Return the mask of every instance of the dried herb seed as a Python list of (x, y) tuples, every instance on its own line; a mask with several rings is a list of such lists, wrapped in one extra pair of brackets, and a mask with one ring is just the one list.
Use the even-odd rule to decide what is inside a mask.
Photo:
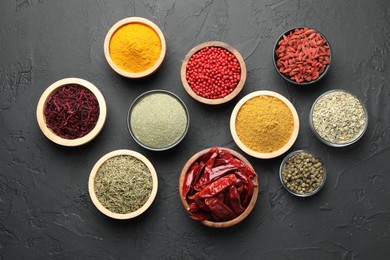
[(311, 154), (304, 152), (300, 152), (291, 156), (286, 162), (282, 170), (282, 179), (285, 186), (294, 193), (301, 194), (313, 193), (319, 188), (322, 183), (324, 179), (324, 168), (322, 162)]
[(357, 98), (350, 94), (343, 91), (334, 91), (322, 96), (315, 104), (312, 110), (312, 120), (313, 126), (318, 135), (327, 141), (336, 144), (345, 144), (353, 141), (360, 136), (365, 127), (366, 121), (366, 114), (362, 104)]

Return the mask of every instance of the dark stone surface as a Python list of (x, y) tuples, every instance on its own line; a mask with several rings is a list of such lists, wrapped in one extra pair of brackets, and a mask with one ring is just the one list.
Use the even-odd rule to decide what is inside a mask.
[[(349, 0), (299, 0), (231, 1), (217, 0), (195, 1), (119, 0), (115, 1), (91, 0), (0, 0), (0, 11), (0, 259), (129, 259), (390, 259), (390, 87), (389, 53), (390, 49), (390, 2), (386, 0), (359, 1)], [(205, 227), (189, 219), (180, 203), (177, 188), (179, 172), (187, 159), (199, 150), (215, 145), (228, 147), (240, 151), (233, 141), (229, 131), (229, 118), (235, 103), (246, 94), (261, 89), (277, 91), (290, 99), (299, 113), (301, 125), (300, 135), (292, 149), (308, 149), (323, 158), (328, 170), (328, 178), (323, 190), (311, 198), (303, 199), (293, 197), (283, 189), (278, 177), (278, 169), (283, 156), (271, 160), (249, 159), (259, 174), (260, 192), (256, 207), (245, 221), (230, 229), (218, 230)], [(105, 153), (122, 148), (136, 150), (149, 157), (158, 171), (159, 189), (155, 202), (144, 215), (129, 221), (116, 221), (103, 216), (90, 201), (87, 188), (89, 172), (96, 161)], [(36, 121), (35, 110), (40, 95), (52, 83), (65, 77), (79, 77), (94, 83), (104, 95), (108, 106), (108, 116), (104, 129), (93, 142), (78, 148), (65, 148), (50, 142), (41, 132)], [(248, 80), (240, 96), (224, 106), (211, 107), (198, 103), (183, 90), (180, 79), (181, 61), (192, 46), (209, 40), (221, 40), (237, 48), (245, 58), (248, 70)], [(140, 16), (153, 20), (163, 31), (167, 41), (167, 57), (157, 73), (145, 80), (129, 80), (118, 75), (108, 66), (103, 54), (103, 40), (108, 29), (117, 21), (127, 16)], [(126, 127), (126, 115), (131, 102), (143, 92), (158, 88), (173, 91), (185, 101), (191, 114), (191, 125), (187, 136), (179, 146), (167, 152), (152, 152), (144, 150), (131, 139)], [(316, 85), (306, 88), (286, 84), (272, 67), (272, 46), (279, 35), (288, 28), (305, 25), (317, 29), (327, 37), (333, 48), (333, 61), (328, 75)], [(308, 117), (311, 104), (321, 93), (334, 88), (347, 89), (361, 98), (367, 106), (370, 121), (367, 132), (359, 142), (345, 149), (331, 148), (318, 141), (309, 128)]]

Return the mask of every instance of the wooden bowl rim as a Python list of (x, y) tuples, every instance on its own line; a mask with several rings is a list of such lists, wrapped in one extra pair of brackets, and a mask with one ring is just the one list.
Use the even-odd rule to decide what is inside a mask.
[[(129, 219), (139, 216), (143, 213), (150, 207), (154, 200), (156, 196), (158, 188), (158, 179), (156, 171), (154, 167), (150, 161), (146, 157), (139, 153), (131, 150), (121, 149), (122, 150), (117, 150), (107, 153), (96, 162), (90, 173), (88, 184), (88, 188), (90, 197), (93, 203), (100, 212), (109, 217), (122, 220)], [(94, 181), (98, 170), (104, 162), (113, 157), (121, 155), (125, 155), (135, 157), (141, 161), (147, 166), (150, 171), (152, 178), (153, 185), (151, 194), (146, 202), (142, 207), (135, 211), (130, 213), (122, 214), (115, 213), (110, 211), (101, 204), (96, 195)]]
[[(83, 79), (77, 78), (66, 78), (57, 81), (50, 85), (43, 93), (40, 98), (38, 103), (36, 112), (38, 124), (41, 130), (46, 137), (50, 140), (59, 145), (72, 147), (82, 145), (87, 143), (94, 139), (98, 135), (102, 129), (104, 125), (106, 119), (107, 111), (106, 103), (104, 98), (102, 94), (97, 87), (88, 81)], [(66, 139), (59, 136), (47, 127), (44, 112), (45, 107), (47, 100), (52, 93), (65, 85), (69, 85), (70, 84), (76, 84), (86, 88), (92, 92), (95, 96), (98, 102), (99, 106), (99, 117), (95, 126), (88, 134), (80, 138), (74, 139)]]
[[(258, 197), (259, 187), (255, 185), (253, 194), (249, 204), (243, 213), (231, 220), (223, 222), (215, 222), (207, 220), (203, 221), (199, 221), (204, 225), (210, 227), (219, 228), (223, 228), (230, 227), (237, 224), (246, 218), (250, 213), (253, 209), (256, 203)], [(208, 148), (198, 152), (191, 157), (185, 164), (180, 174), (179, 181), (179, 193), (181, 202), (185, 210), (188, 212), (188, 204), (186, 198), (182, 194), (183, 182), (184, 184), (186, 174), (193, 163), (203, 155), (208, 152), (212, 148)], [(250, 163), (244, 156), (237, 152), (231, 149), (223, 147), (218, 147), (218, 149), (226, 150), (230, 152), (233, 156), (244, 162), (244, 163), (255, 171), (253, 167)], [(258, 175), (254, 179), (258, 182)]]
[[(119, 21), (112, 26), (107, 33), (104, 42), (104, 54), (107, 61), (110, 66), (114, 71), (123, 76), (129, 78), (142, 78), (150, 75), (156, 71), (161, 65), (165, 57), (166, 53), (166, 41), (164, 35), (161, 30), (156, 24), (149, 20), (145, 18), (141, 17), (128, 17)], [(139, 23), (147, 26), (154, 30), (160, 38), (161, 46), (161, 52), (159, 57), (154, 65), (148, 69), (144, 71), (135, 73), (124, 70), (117, 66), (112, 59), (110, 54), (109, 47), (111, 39), (114, 33), (121, 27), (131, 23)]]
[[(218, 41), (210, 41), (198, 45), (191, 49), (187, 54), (184, 59), (182, 63), (181, 70), (181, 80), (184, 88), (189, 95), (196, 100), (202, 103), (210, 105), (216, 105), (226, 103), (234, 98), (240, 93), (243, 88), (246, 81), (247, 73), (246, 65), (244, 60), (240, 53), (236, 49), (230, 45), (226, 43)], [(200, 96), (196, 94), (188, 83), (186, 77), (186, 67), (190, 58), (197, 52), (206, 47), (219, 47), (227, 50), (233, 54), (237, 59), (240, 65), (241, 73), (240, 81), (234, 90), (229, 94), (222, 98), (214, 99), (208, 99)]]
[[(238, 147), (246, 153), (256, 158), (264, 159), (268, 159), (277, 157), (289, 150), (292, 146), (296, 140), (299, 132), (299, 119), (298, 114), (295, 108), (291, 102), (285, 97), (277, 92), (264, 90), (253, 92), (247, 95), (240, 100), (233, 109), (230, 121), (230, 130), (233, 138)], [(273, 152), (269, 153), (262, 153), (254, 151), (247, 147), (239, 138), (236, 129), (236, 120), (237, 114), (243, 105), (249, 100), (258, 96), (271, 96), (276, 98), (280, 100), (289, 108), (291, 112), (293, 117), (294, 125), (293, 131), (289, 140), (284, 146), (277, 150)]]

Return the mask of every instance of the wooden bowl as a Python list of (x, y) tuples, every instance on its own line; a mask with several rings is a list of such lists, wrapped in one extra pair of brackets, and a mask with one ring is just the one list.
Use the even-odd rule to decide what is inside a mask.
[[(212, 105), (216, 105), (225, 103), (231, 100), (239, 94), (243, 87), (246, 81), (247, 71), (244, 59), (241, 55), (236, 49), (229, 45), (223, 42), (215, 41), (211, 41), (200, 44), (196, 46), (188, 52), (183, 61), (181, 68), (181, 80), (184, 88), (191, 97), (200, 102), (205, 104)], [(188, 62), (193, 55), (205, 47), (219, 47), (227, 50), (233, 54), (237, 59), (240, 65), (241, 73), (239, 82), (235, 89), (229, 94), (222, 98), (215, 99), (211, 99), (205, 98), (196, 94), (191, 87), (188, 82), (186, 77), (186, 73), (187, 69), (186, 69)]]
[[(104, 51), (105, 57), (111, 68), (119, 74), (125, 77), (130, 78), (140, 78), (145, 77), (155, 72), (159, 68), (163, 61), (165, 57), (166, 51), (166, 41), (164, 36), (162, 32), (158, 26), (150, 20), (140, 17), (129, 17), (119, 21), (111, 27), (106, 36), (104, 43)], [(111, 57), (109, 49), (111, 39), (116, 30), (125, 25), (131, 23), (137, 23), (145, 25), (149, 27), (155, 31), (158, 35), (160, 39), (161, 43), (161, 52), (159, 57), (155, 64), (150, 68), (144, 71), (135, 73), (124, 70), (118, 67), (114, 62)]]
[[(47, 88), (42, 94), (38, 103), (36, 112), (37, 116), (37, 120), (40, 128), (44, 135), (49, 139), (55, 143), (65, 146), (77, 146), (85, 144), (89, 142), (95, 138), (99, 134), (102, 129), (106, 119), (107, 111), (105, 100), (98, 88), (91, 83), (85, 80), (77, 78), (65, 78), (54, 83)], [(45, 106), (48, 99), (53, 92), (64, 86), (69, 84), (76, 84), (86, 88), (92, 92), (95, 96), (98, 102), (100, 111), (98, 120), (95, 126), (89, 133), (84, 136), (80, 138), (74, 139), (66, 139), (61, 137), (56, 134), (50, 129), (46, 126), (46, 119), (44, 113)]]
[[(259, 187), (255, 185), (253, 194), (251, 199), (247, 207), (244, 212), (237, 217), (231, 220), (223, 222), (215, 222), (207, 220), (203, 221), (199, 221), (204, 225), (209, 227), (220, 228), (224, 228), (232, 226), (237, 224), (246, 218), (250, 213), (253, 209), (256, 203), (258, 196)], [(185, 164), (181, 172), (179, 180), (179, 193), (181, 202), (185, 210), (188, 212), (189, 206), (185, 197), (182, 193), (184, 181), (187, 173), (192, 164), (197, 160), (203, 155), (210, 151), (210, 148), (201, 151), (192, 156)], [(253, 168), (249, 161), (243, 156), (237, 152), (228, 148), (221, 147), (218, 149), (223, 149), (229, 151), (233, 156), (242, 161), (248, 166), (253, 169)], [(256, 175), (255, 179), (256, 183), (258, 181), (258, 177)]]
[[(109, 217), (122, 220), (129, 219), (136, 217), (140, 215), (144, 212), (150, 207), (156, 196), (158, 188), (158, 181), (157, 174), (155, 169), (151, 163), (146, 157), (139, 153), (134, 151), (128, 150), (117, 150), (109, 153), (105, 155), (97, 161), (91, 171), (88, 184), (89, 194), (92, 201), (99, 211)], [(96, 195), (94, 181), (98, 170), (104, 162), (113, 157), (122, 155), (126, 155), (134, 157), (141, 161), (147, 166), (150, 171), (152, 178), (153, 184), (152, 191), (149, 198), (143, 206), (137, 210), (133, 212), (125, 214), (120, 214), (112, 212), (107, 209), (101, 204)]]
[[(274, 158), (284, 153), (289, 150), (296, 140), (298, 135), (299, 129), (299, 118), (295, 108), (289, 100), (280, 94), (272, 91), (268, 91), (262, 90), (264, 91), (259, 91), (253, 92), (249, 94), (244, 97), (238, 102), (233, 110), (230, 121), (230, 130), (233, 138), (236, 144), (247, 154), (257, 158), (266, 159)], [(290, 138), (286, 144), (282, 147), (274, 152), (268, 153), (261, 153), (253, 150), (249, 148), (242, 142), (238, 136), (236, 129), (236, 118), (239, 111), (244, 104), (249, 100), (258, 96), (271, 96), (276, 98), (282, 101), (290, 110), (292, 114), (293, 118), (294, 126), (293, 131)]]

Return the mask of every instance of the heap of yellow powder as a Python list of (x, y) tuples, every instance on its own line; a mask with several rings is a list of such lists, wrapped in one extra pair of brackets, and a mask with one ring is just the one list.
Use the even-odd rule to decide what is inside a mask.
[(270, 153), (278, 150), (284, 146), (289, 140), (293, 131), (294, 123), (292, 113), (285, 103), (283, 103), (280, 99), (270, 96), (258, 96), (247, 101), (240, 109), (236, 118), (236, 130), (239, 138), (244, 145), (254, 151), (264, 153)]
[(162, 48), (159, 36), (153, 29), (146, 25), (138, 23), (129, 23), (116, 30), (111, 39), (109, 47), (110, 55), (114, 63), (120, 68), (129, 72), (136, 73), (145, 71), (151, 68), (157, 61), (161, 53)]

